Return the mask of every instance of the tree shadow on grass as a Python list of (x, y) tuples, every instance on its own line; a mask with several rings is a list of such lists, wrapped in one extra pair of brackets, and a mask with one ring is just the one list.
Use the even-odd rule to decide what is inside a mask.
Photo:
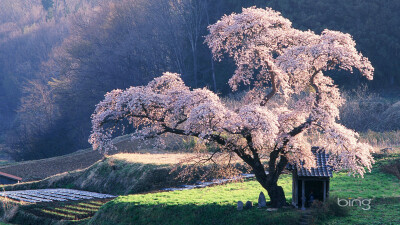
[(296, 224), (299, 220), (302, 214), (298, 210), (291, 208), (280, 209), (275, 212), (268, 212), (265, 208), (259, 209), (256, 207), (239, 211), (233, 205), (210, 204), (198, 205), (192, 204), (178, 205), (180, 204), (170, 205), (147, 205), (145, 204), (135, 205), (131, 203), (118, 203), (120, 204), (107, 207), (103, 207), (90, 222), (89, 224), (144, 224), (148, 225), (152, 224), (175, 225), (183, 224), (188, 225), (192, 225), (237, 224), (261, 224)]

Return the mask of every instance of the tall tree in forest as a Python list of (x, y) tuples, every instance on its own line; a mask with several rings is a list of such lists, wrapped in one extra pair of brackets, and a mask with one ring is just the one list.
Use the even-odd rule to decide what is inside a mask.
[(201, 37), (201, 31), (206, 18), (205, 17), (206, 6), (205, 1), (197, 0), (187, 0), (183, 1), (174, 1), (175, 6), (179, 16), (182, 22), (183, 30), (186, 34), (187, 38), (189, 42), (192, 55), (193, 65), (193, 72), (194, 86), (198, 87), (199, 78), (198, 76), (199, 70), (198, 53), (199, 45), (201, 45), (200, 39)]

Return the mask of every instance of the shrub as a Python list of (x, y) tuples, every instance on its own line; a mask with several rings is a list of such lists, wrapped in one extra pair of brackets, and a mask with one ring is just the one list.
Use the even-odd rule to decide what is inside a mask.
[(395, 175), (399, 180), (400, 178), (400, 159), (397, 160), (390, 163), (381, 165), (380, 168), (382, 172)]
[(326, 219), (330, 217), (341, 217), (348, 216), (349, 214), (349, 208), (347, 207), (340, 207), (336, 201), (338, 196), (330, 196), (330, 198), (324, 203), (320, 201), (317, 200), (313, 202), (312, 206), (311, 206), (314, 211), (316, 218), (322, 220)]
[(389, 101), (383, 98), (376, 94), (370, 93), (365, 87), (363, 88), (357, 89), (350, 92), (346, 92), (342, 95), (346, 100), (345, 104), (340, 110), (341, 119), (341, 123), (346, 126), (357, 131), (362, 132), (369, 130), (379, 131), (386, 130), (383, 120), (382, 114), (390, 108), (391, 104)]
[(392, 105), (382, 113), (383, 124), (386, 128), (387, 129), (394, 130), (398, 130), (400, 127), (400, 101), (399, 101)]
[(18, 211), (19, 207), (19, 205), (7, 198), (3, 198), (1, 201), (1, 208), (0, 210), (2, 215), (1, 220), (2, 221), (7, 222), (9, 221), (15, 216)]

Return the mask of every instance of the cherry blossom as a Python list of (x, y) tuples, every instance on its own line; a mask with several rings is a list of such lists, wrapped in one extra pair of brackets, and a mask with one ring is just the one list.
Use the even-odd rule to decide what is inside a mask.
[[(272, 204), (276, 207), (281, 207), (285, 201), (283, 190), (277, 183), (278, 178), (288, 163), (303, 163), (307, 169), (316, 165), (310, 146), (320, 146), (332, 155), (330, 163), (335, 169), (348, 169), (351, 173), (363, 176), (365, 169), (370, 170), (373, 162), (371, 155), (372, 148), (369, 144), (359, 142), (357, 133), (340, 124), (339, 108), (344, 102), (339, 89), (331, 78), (323, 73), (330, 70), (346, 70), (351, 73), (355, 68), (368, 79), (372, 79), (374, 70), (369, 60), (356, 50), (356, 44), (351, 35), (336, 31), (324, 30), (320, 35), (310, 31), (303, 31), (293, 28), (291, 22), (272, 9), (259, 9), (253, 7), (243, 9), (242, 13), (223, 16), (217, 23), (209, 26), (210, 33), (205, 39), (215, 58), (220, 60), (225, 56), (233, 58), (237, 67), (229, 82), (232, 89), (236, 91), (239, 85), (248, 85), (251, 89), (243, 100), (241, 109), (231, 108), (224, 104), (218, 95), (207, 89), (191, 89), (184, 84), (179, 74), (167, 72), (152, 81), (147, 86), (133, 87), (123, 90), (115, 90), (105, 94), (105, 99), (98, 104), (92, 116), (92, 133), (89, 140), (94, 149), (105, 152), (113, 148), (112, 140), (114, 128), (106, 125), (123, 120), (127, 121), (136, 129), (131, 138), (142, 139), (153, 138), (168, 133), (196, 137), (203, 141), (217, 144), (219, 153), (235, 154), (251, 167), (259, 183), (268, 191)], [(268, 165), (263, 166), (262, 157), (267, 155)]]

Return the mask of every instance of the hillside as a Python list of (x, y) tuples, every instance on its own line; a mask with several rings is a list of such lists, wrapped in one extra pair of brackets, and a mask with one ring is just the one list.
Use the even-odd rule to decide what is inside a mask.
[[(0, 167), (0, 172), (8, 173), (23, 178), (23, 182), (34, 181), (41, 180), (54, 175), (70, 171), (81, 170), (87, 168), (105, 157), (97, 151), (93, 151), (91, 148), (87, 149), (79, 150), (73, 153), (61, 156), (38, 160), (24, 161), (5, 165)], [(115, 138), (114, 142), (118, 150), (109, 152), (109, 156), (123, 152), (147, 152), (156, 153), (161, 151), (149, 149), (149, 146), (139, 146), (137, 143), (133, 143), (130, 139), (128, 135)], [(138, 149), (142, 147), (141, 150)]]
[[(67, 172), (49, 177), (44, 180), (4, 186), (5, 190), (53, 188), (65, 187), (114, 194), (123, 195), (101, 207), (92, 219), (87, 218), (80, 221), (65, 221), (65, 224), (131, 224), (133, 220), (139, 224), (149, 224), (148, 218), (152, 218), (150, 224), (227, 224), (223, 222), (229, 221), (233, 224), (292, 224), (300, 219), (300, 212), (289, 208), (280, 209), (277, 213), (253, 208), (239, 213), (235, 208), (238, 200), (257, 202), (258, 193), (264, 189), (255, 180), (190, 190), (166, 192), (158, 192), (161, 188), (176, 186), (183, 183), (182, 180), (175, 179), (178, 173), (169, 173), (174, 164), (184, 157), (191, 156), (190, 154), (162, 153), (145, 154), (139, 153), (130, 154), (117, 154), (108, 156), (86, 169)], [(381, 154), (376, 157), (378, 162), (374, 167), (372, 173), (367, 173), (364, 179), (346, 176), (346, 173), (336, 173), (332, 179), (331, 193), (335, 201), (335, 195), (342, 197), (360, 197), (373, 199), (371, 206), (374, 210), (369, 219), (378, 222), (378, 218), (392, 224), (398, 222), (398, 218), (389, 216), (397, 212), (400, 186), (397, 178), (393, 175), (389, 175), (382, 172), (382, 167), (399, 158), (398, 153), (388, 158), (386, 154)], [(336, 218), (339, 222), (348, 221), (352, 224), (366, 224), (364, 220), (359, 219), (365, 216), (365, 211), (359, 208), (350, 209), (345, 211), (346, 217), (335, 217), (337, 212), (328, 207), (320, 209), (322, 214), (315, 219), (325, 225), (328, 219)], [(36, 221), (27, 224), (40, 224), (44, 221), (49, 221), (49, 224), (61, 224), (44, 213), (42, 217), (34, 217), (29, 213), (36, 210), (35, 206), (22, 206), (18, 213), (11, 222), (22, 221)], [(284, 187), (288, 202), (291, 198), (291, 175), (282, 175), (279, 182)], [(67, 202), (67, 206), (37, 206), (44, 211), (55, 208), (60, 209), (78, 207)]]
[(24, 182), (28, 181), (39, 180), (43, 179), (50, 176), (68, 171), (78, 170), (86, 168), (90, 166), (94, 163), (103, 158), (103, 156), (96, 151), (91, 150), (82, 150), (68, 155), (39, 160), (35, 160), (31, 161), (16, 163), (0, 167), (0, 171), (24, 178), (23, 179)]
[[(183, 184), (183, 180), (177, 179), (180, 168), (176, 172), (170, 173), (176, 163), (181, 161), (183, 158), (192, 156), (192, 154), (180, 153), (128, 153), (120, 153), (107, 156), (87, 168), (70, 171), (54, 175), (39, 181), (35, 181), (3, 186), (3, 190), (24, 190), (54, 188), (67, 188), (92, 191), (120, 195), (158, 191), (163, 188), (172, 187)], [(22, 224), (70, 224), (71, 220), (86, 220), (86, 217), (91, 217), (105, 201), (97, 201), (96, 199), (95, 203), (91, 201), (67, 202), (58, 202), (29, 205), (22, 204), (18, 202), (20, 209), (13, 217), (11, 223)], [(61, 162), (63, 158), (76, 158), (82, 161), (81, 157), (90, 152), (83, 151), (78, 153), (45, 161), (50, 166)], [(13, 165), (14, 168), (32, 166), (37, 162), (26, 162)], [(87, 209), (81, 207), (82, 205), (86, 206), (88, 203), (92, 204), (98, 204), (96, 209), (90, 209), (89, 213)], [(5, 204), (9, 204), (7, 199), (3, 200)], [(0, 208), (0, 214), (4, 207)], [(65, 223), (61, 221), (66, 219)]]
[(130, 154), (118, 154), (106, 157), (85, 169), (79, 169), (74, 171), (70, 171), (51, 176), (42, 180), (4, 186), (4, 190), (21, 190), (51, 188), (70, 188), (118, 195), (145, 192), (157, 190), (168, 187), (173, 187), (184, 182), (177, 179), (179, 170), (175, 172), (171, 173), (171, 171), (179, 160), (191, 154), (146, 154), (132, 153)]

